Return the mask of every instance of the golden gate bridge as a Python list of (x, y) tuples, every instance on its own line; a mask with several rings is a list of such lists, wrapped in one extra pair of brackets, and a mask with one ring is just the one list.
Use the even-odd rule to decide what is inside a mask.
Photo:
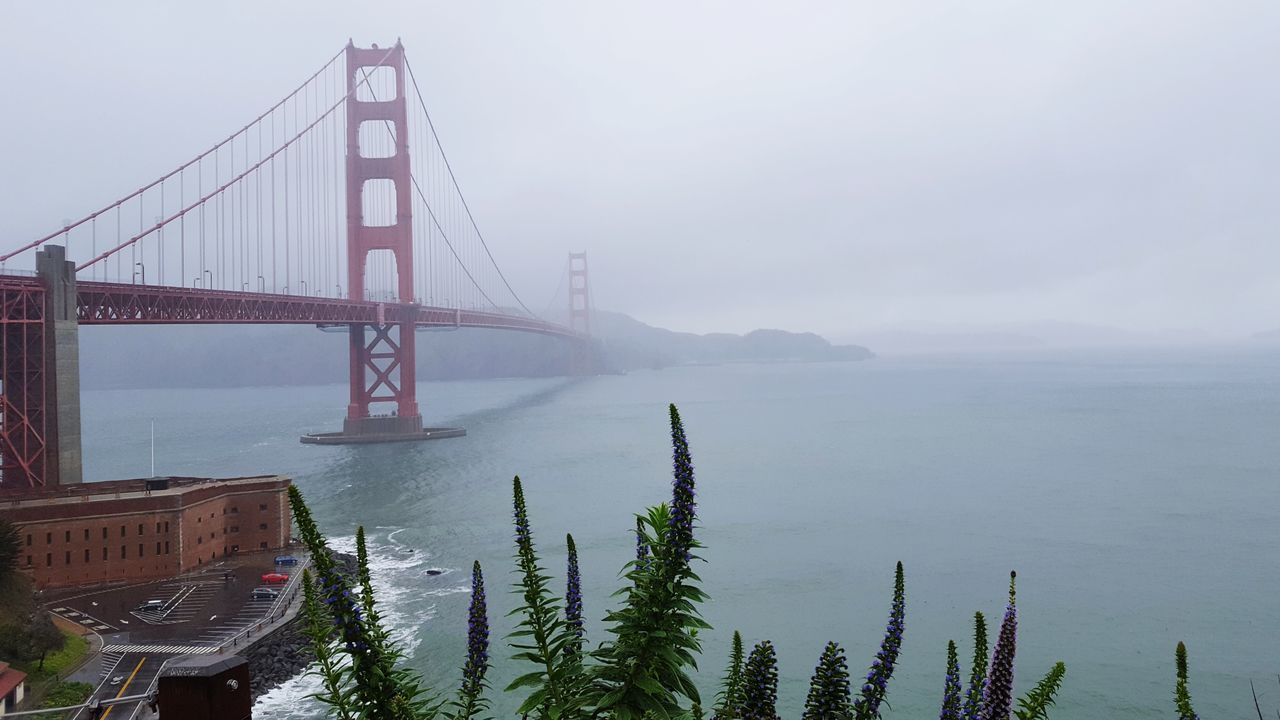
[(262, 323), (343, 326), (349, 334), (350, 396), (342, 431), (305, 437), (304, 441), (330, 443), (414, 440), (462, 434), (452, 429), (424, 428), (415, 390), (415, 328), (475, 327), (563, 336), (570, 344), (568, 371), (581, 374), (591, 368), (590, 301), (585, 254), (571, 254), (568, 263), (568, 306), (564, 325), (534, 314), (512, 288), (481, 233), (447, 159), (402, 44), (387, 48), (346, 46), (284, 98), (232, 134), (171, 171), (114, 202), (0, 256), (0, 490), (33, 491), (81, 481), (77, 326), (81, 325)]

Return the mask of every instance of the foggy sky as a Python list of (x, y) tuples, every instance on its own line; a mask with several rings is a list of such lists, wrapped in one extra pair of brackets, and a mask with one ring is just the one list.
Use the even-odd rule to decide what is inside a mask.
[(1280, 326), (1280, 182), (1280, 2), (1151, 2), (565, 3), (293, 2), (3, 3), (0, 54), (9, 70), (1, 132), (0, 248), (12, 248), (135, 189), (226, 136), (286, 93), (352, 38), (360, 45), (403, 41), (458, 179), (498, 260), (530, 307), (545, 307), (570, 249), (589, 252), (596, 305), (677, 330), (740, 332), (763, 326), (812, 331), (848, 341), (873, 328), (968, 327), (1054, 320), (1150, 331), (1177, 329), (1239, 335)]

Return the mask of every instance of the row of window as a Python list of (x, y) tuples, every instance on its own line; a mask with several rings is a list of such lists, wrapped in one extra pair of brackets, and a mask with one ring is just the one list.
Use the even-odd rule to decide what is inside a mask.
[[(239, 526), (230, 526), (229, 528), (225, 527), (223, 529), (224, 535), (241, 532)], [(268, 530), (269, 528), (268, 523), (260, 523), (258, 527), (259, 530)], [(203, 544), (203, 534), (197, 537), (197, 544)], [(216, 531), (210, 531), (210, 538), (212, 539), (216, 537)]]
[[(169, 533), (169, 521), (156, 522), (155, 534)], [(139, 523), (137, 526), (137, 535), (144, 536), (145, 524)], [(101, 536), (104, 540), (108, 538), (109, 534), (108, 527), (104, 526), (101, 529)], [(83, 540), (88, 541), (91, 534), (90, 529), (84, 527), (83, 532)], [(127, 525), (120, 525), (120, 538), (126, 537), (127, 533)], [(28, 533), (25, 540), (28, 547), (33, 546), (33, 535)], [(53, 540), (53, 532), (46, 532), (46, 544), (52, 544)], [(64, 533), (64, 542), (71, 542), (71, 531), (67, 529)]]
[[(238, 506), (233, 506), (229, 508), (223, 507), (222, 511), (222, 515), (227, 515), (229, 511), (231, 514), (239, 514)], [(269, 506), (265, 503), (259, 503), (259, 511), (267, 511)], [(197, 524), (202, 522), (202, 516), (197, 516), (196, 520)], [(210, 519), (215, 517), (214, 513), (209, 514)]]
[[(155, 534), (169, 533), (170, 526), (168, 521), (156, 523)], [(24, 544), (29, 547), (33, 545), (34, 539), (33, 534), (27, 533)], [(53, 541), (53, 532), (46, 532), (45, 545), (51, 545)], [(137, 536), (143, 536), (145, 531), (145, 524), (139, 523), (137, 527)], [(101, 539), (108, 539), (109, 529), (104, 525), (101, 529)], [(91, 534), (90, 529), (83, 528), (83, 541), (89, 541)], [(127, 533), (127, 526), (122, 524), (119, 528), (121, 538), (126, 537)], [(71, 530), (64, 530), (64, 542), (71, 542)], [(231, 512), (238, 515), (238, 508), (232, 507)], [(260, 504), (260, 510), (266, 510), (266, 504)], [(259, 529), (266, 529), (266, 525), (262, 524)], [(198, 517), (196, 522), (201, 522), (202, 518)], [(210, 518), (214, 517), (211, 512)]]
[[(169, 529), (168, 521), (156, 524), (156, 534), (163, 532), (167, 533)], [(229, 530), (224, 528), (224, 535), (228, 532), (239, 533), (239, 526), (231, 526)], [(33, 543), (33, 534), (26, 534), (26, 544), (29, 548)], [(52, 544), (52, 532), (47, 532), (46, 537), (46, 544)], [(85, 542), (90, 539), (90, 532), (87, 528), (83, 530)], [(102, 538), (107, 540), (108, 534), (107, 527), (102, 527)], [(71, 531), (67, 530), (65, 534), (65, 542), (71, 542)], [(267, 530), (269, 526), (265, 523), (259, 523), (259, 530)], [(142, 535), (144, 526), (139, 523), (138, 528), (138, 535)], [(121, 526), (121, 537), (126, 537), (125, 526)], [(217, 535), (215, 530), (209, 534), (211, 538)], [(203, 543), (203, 535), (198, 538), (198, 543)], [(88, 559), (87, 555), (89, 551), (86, 548), (86, 562)], [(104, 547), (104, 560), (106, 558)]]
[[(155, 555), (170, 554), (170, 542), (166, 540), (162, 543), (158, 540), (155, 545)], [(144, 558), (145, 545), (140, 542), (137, 547), (137, 558)], [(72, 563), (72, 551), (64, 551), (64, 564), (68, 565)], [(91, 562), (91, 552), (86, 547), (83, 551), (83, 562), (87, 563)], [(120, 545), (120, 560), (127, 560), (127, 545)], [(101, 560), (105, 561), (109, 560), (109, 550), (106, 546), (101, 551)], [(51, 567), (53, 563), (53, 553), (46, 553), (46, 567)], [(32, 555), (26, 555), (27, 566), (33, 566), (33, 559)]]

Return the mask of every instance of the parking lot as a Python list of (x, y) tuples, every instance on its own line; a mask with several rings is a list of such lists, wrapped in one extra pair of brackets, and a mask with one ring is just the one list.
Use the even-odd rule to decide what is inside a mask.
[[(286, 583), (302, 566), (276, 566), (276, 553), (257, 553), (237, 556), (206, 567), (201, 572), (171, 579), (52, 597), (46, 601), (48, 609), (101, 635), (104, 642), (99, 657), (100, 675), (91, 698), (100, 700), (146, 693), (167, 660), (180, 655), (210, 654), (232, 639), (241, 644), (265, 624), (285, 589)], [(114, 707), (103, 716), (131, 720), (148, 716), (146, 704), (141, 702)], [(284, 582), (264, 583), (262, 577), (270, 573), (286, 576)], [(268, 586), (275, 592), (254, 592)], [(75, 717), (88, 718), (87, 711)]]
[(261, 578), (268, 573), (292, 574), (294, 567), (276, 567), (274, 553), (252, 553), (238, 556), (207, 566), (200, 572), (176, 578), (135, 585), (108, 588), (47, 600), (47, 606), (53, 612), (103, 636), (104, 648), (140, 646), (182, 648), (215, 647), (261, 621), (274, 605), (276, 597), (267, 593), (254, 593), (260, 587), (282, 588), (285, 583), (265, 584)]

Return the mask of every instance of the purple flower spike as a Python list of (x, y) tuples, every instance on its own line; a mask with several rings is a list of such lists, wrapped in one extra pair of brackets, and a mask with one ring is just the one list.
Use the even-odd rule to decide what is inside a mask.
[(671, 435), (673, 450), (673, 480), (671, 510), (668, 522), (667, 535), (667, 542), (672, 551), (671, 557), (688, 562), (694, 545), (694, 524), (696, 517), (696, 507), (693, 466), (686, 437), (678, 411), (673, 403), (670, 408)]
[(775, 652), (770, 641), (762, 641), (754, 647), (747, 661), (744, 677), (743, 704), (741, 714), (742, 720), (778, 720), (776, 708), (778, 678)]
[(482, 687), (488, 664), (489, 628), (483, 577), (480, 564), (477, 560), (473, 566), (471, 598), (468, 616), (468, 651), (463, 670), (463, 692), (470, 696), (478, 695)]
[(993, 653), (987, 685), (984, 692), (980, 720), (1008, 720), (1011, 713), (1014, 676), (1014, 661), (1016, 649), (1016, 633), (1017, 623), (1015, 597), (1016, 572), (1011, 572), (1009, 599), (1007, 608)]
[(894, 598), (885, 636), (881, 648), (873, 662), (861, 690), (861, 697), (855, 702), (855, 716), (861, 720), (866, 720), (880, 717), (879, 709), (887, 694), (887, 684), (893, 673), (901, 646), (904, 628), (905, 608), (905, 592), (904, 573), (902, 563), (898, 562), (896, 568)]
[(570, 654), (581, 654), (584, 634), (583, 608), (580, 582), (581, 584), (576, 546), (571, 534), (566, 536), (567, 544), (567, 574), (565, 604), (565, 612), (566, 622), (573, 631), (576, 639), (567, 650)]
[(942, 706), (940, 714), (940, 720), (962, 720), (961, 686), (959, 666), (956, 647), (954, 641), (949, 641), (948, 646), (947, 668)]
[(642, 518), (636, 517), (636, 561), (635, 566), (638, 571), (642, 572), (646, 570), (649, 553), (649, 547), (645, 540)]

